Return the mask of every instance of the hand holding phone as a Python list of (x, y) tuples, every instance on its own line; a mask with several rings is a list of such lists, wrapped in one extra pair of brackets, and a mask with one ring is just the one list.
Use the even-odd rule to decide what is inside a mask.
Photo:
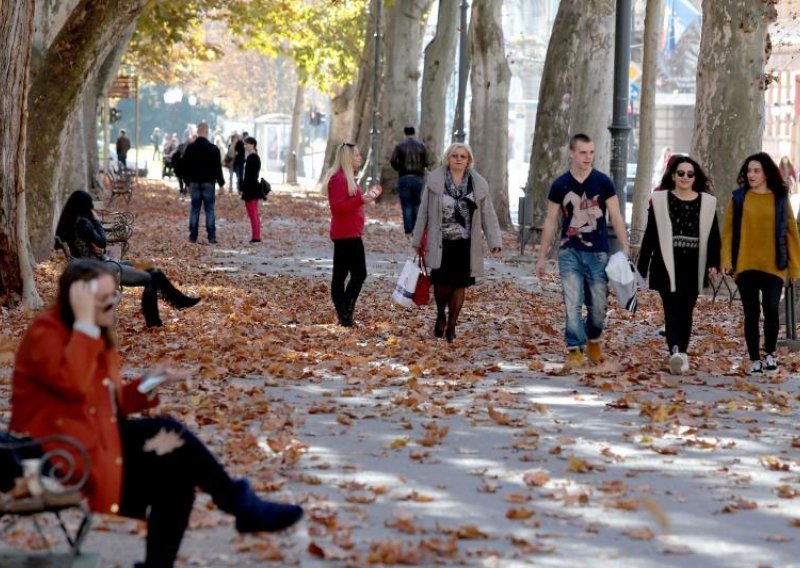
[(136, 389), (143, 394), (150, 394), (159, 386), (167, 382), (172, 382), (189, 378), (189, 370), (177, 370), (165, 364), (158, 364), (145, 372), (140, 383)]

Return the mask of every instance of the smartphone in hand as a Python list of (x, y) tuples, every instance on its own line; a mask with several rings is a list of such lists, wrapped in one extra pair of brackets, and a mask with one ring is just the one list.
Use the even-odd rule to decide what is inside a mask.
[(145, 394), (149, 394), (160, 385), (168, 379), (166, 373), (159, 373), (152, 376), (145, 375), (144, 379), (142, 381), (138, 386), (137, 389), (140, 393)]

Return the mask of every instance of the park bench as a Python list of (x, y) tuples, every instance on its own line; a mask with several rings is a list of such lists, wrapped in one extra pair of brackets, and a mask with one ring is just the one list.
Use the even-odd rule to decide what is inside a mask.
[[(0, 475), (16, 477), (24, 479), (29, 489), (35, 485), (38, 489), (19, 496), (12, 496), (13, 492), (0, 493), (0, 520), (6, 525), (0, 528), (0, 534), (7, 532), (23, 518), (31, 518), (38, 534), (47, 548), (49, 544), (36, 517), (43, 514), (54, 514), (74, 556), (79, 554), (84, 540), (88, 534), (91, 523), (91, 513), (81, 492), (89, 477), (89, 455), (85, 448), (75, 439), (65, 435), (55, 435), (38, 438), (19, 438), (3, 433), (0, 437), (0, 452), (2, 458), (3, 470)], [(78, 528), (71, 532), (62, 518), (62, 512), (75, 509), (80, 515)], [(36, 472), (23, 472), (17, 461), (35, 457), (41, 460)], [(46, 444), (52, 449), (45, 451), (41, 448)]]
[(122, 197), (128, 203), (130, 203), (136, 181), (133, 170), (123, 168), (119, 171), (115, 171), (110, 168), (102, 176), (98, 175), (96, 179), (98, 186), (102, 188), (105, 192), (109, 194), (108, 205), (111, 205), (115, 198)]

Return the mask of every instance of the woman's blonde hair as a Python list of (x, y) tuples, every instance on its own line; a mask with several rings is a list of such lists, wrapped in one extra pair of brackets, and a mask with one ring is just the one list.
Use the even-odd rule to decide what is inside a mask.
[(355, 173), (353, 169), (353, 159), (356, 145), (351, 143), (343, 143), (337, 149), (332, 167), (327, 171), (322, 183), (321, 189), (324, 196), (328, 194), (328, 185), (331, 178), (341, 169), (344, 173), (347, 181), (348, 193), (351, 197), (356, 195), (358, 190), (355, 181)]
[(442, 162), (442, 165), (447, 166), (449, 165), (449, 160), (453, 152), (458, 149), (463, 149), (467, 153), (468, 157), (468, 161), (467, 168), (471, 167), (474, 161), (474, 156), (470, 146), (465, 143), (456, 142), (451, 144), (445, 151)]

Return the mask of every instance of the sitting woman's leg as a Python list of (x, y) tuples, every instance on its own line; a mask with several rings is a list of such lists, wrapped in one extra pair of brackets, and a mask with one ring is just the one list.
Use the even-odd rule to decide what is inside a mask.
[(109, 260), (108, 263), (116, 266), (119, 273), (119, 278), (121, 286), (134, 287), (142, 287), (141, 306), (145, 321), (147, 327), (158, 327), (163, 325), (159, 312), (158, 303), (158, 290), (152, 274), (148, 271), (135, 269), (128, 261), (117, 261)]

